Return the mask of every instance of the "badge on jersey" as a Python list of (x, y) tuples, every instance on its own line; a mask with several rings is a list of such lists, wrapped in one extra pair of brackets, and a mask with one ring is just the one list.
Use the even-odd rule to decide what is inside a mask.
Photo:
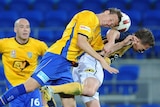
[(32, 52), (27, 52), (28, 57), (31, 58), (32, 58)]
[(90, 32), (91, 32), (91, 31), (90, 27), (84, 25), (80, 25), (80, 29), (83, 30)]
[(13, 50), (11, 52), (11, 57), (14, 58), (16, 57), (16, 52), (17, 51)]

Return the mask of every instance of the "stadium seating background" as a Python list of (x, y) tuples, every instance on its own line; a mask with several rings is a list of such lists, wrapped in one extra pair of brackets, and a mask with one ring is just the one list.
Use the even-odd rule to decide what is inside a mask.
[[(140, 67), (136, 72), (136, 77), (133, 82), (129, 76), (130, 72), (128, 71), (122, 75), (124, 80), (126, 74), (128, 78), (124, 81), (120, 82), (120, 78), (117, 77), (122, 77), (121, 74), (113, 75), (105, 73), (105, 78), (104, 83), (100, 89), (99, 89), (101, 94), (104, 95), (104, 99), (102, 96), (102, 107), (132, 107), (136, 106), (140, 107), (144, 104), (147, 104), (141, 107), (146, 107), (148, 103), (149, 105), (148, 107), (160, 107), (156, 105), (156, 104), (160, 104), (160, 100), (154, 102), (148, 95), (147, 100), (138, 102), (137, 100), (133, 101), (127, 100), (126, 99), (121, 101), (117, 100), (113, 101), (113, 103), (108, 102), (104, 100), (106, 96), (111, 95), (115, 95), (129, 96), (128, 99), (133, 95), (137, 95), (136, 93), (140, 94), (139, 89), (141, 87), (143, 87), (142, 89), (146, 89), (144, 87), (151, 85), (148, 81), (146, 86), (143, 82), (139, 82), (142, 76), (146, 74), (141, 71), (148, 71), (142, 68), (146, 67), (146, 61), (150, 61), (155, 64), (153, 69), (155, 73), (157, 70), (159, 62), (156, 59), (160, 58), (160, 0), (0, 0), (0, 38), (16, 36), (13, 30), (14, 21), (19, 18), (23, 17), (27, 18), (30, 22), (32, 28), (31, 37), (39, 39), (45, 41), (49, 46), (57, 40), (60, 39), (64, 29), (67, 24), (74, 15), (76, 13), (82, 10), (88, 9), (98, 13), (103, 11), (107, 8), (111, 7), (115, 7), (119, 8), (130, 16), (131, 20), (131, 27), (128, 32), (133, 32), (140, 28), (145, 27), (150, 28), (155, 36), (156, 46), (151, 49), (147, 50), (142, 56), (142, 54), (134, 53), (133, 50), (129, 50), (122, 58), (127, 62), (119, 61), (119, 64), (115, 63), (121, 70), (121, 66), (131, 67), (131, 65), (135, 65), (133, 62), (130, 66), (126, 63), (132, 61), (140, 64), (136, 66)], [(3, 79), (3, 67), (1, 66), (2, 69), (0, 73), (1, 73), (0, 78), (2, 82)], [(106, 32), (106, 28), (102, 28), (102, 35), (104, 36)], [(78, 107), (83, 107), (83, 104), (78, 104)], [(115, 100), (117, 97), (112, 96)], [(130, 70), (133, 68), (128, 68), (126, 69)], [(134, 75), (131, 72), (132, 77)], [(122, 86), (119, 90), (119, 86)], [(2, 88), (2, 92), (5, 90)], [(5, 86), (0, 86), (1, 88)], [(153, 105), (152, 103), (157, 103)], [(126, 59), (130, 59), (129, 61)], [(134, 89), (134, 94), (133, 92)], [(149, 92), (151, 91), (146, 91)], [(126, 97), (121, 97), (124, 98)]]

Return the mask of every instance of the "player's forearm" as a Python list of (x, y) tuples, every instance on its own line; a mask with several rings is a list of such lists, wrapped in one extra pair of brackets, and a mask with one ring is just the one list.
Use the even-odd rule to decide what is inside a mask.
[(120, 32), (116, 30), (112, 29), (111, 29), (107, 32), (106, 37), (109, 43), (114, 44), (115, 44), (115, 40), (119, 39), (120, 35)]
[(102, 58), (91, 46), (88, 42), (86, 38), (80, 35), (78, 38), (78, 40), (77, 45), (83, 50), (85, 50), (83, 51), (87, 53), (96, 59), (100, 61), (101, 60), (103, 60), (103, 56)]
[(120, 36), (120, 32), (116, 30), (112, 29), (111, 29), (107, 32), (106, 37), (108, 42), (105, 44), (104, 49), (106, 55), (105, 56), (108, 54), (108, 55), (111, 54), (112, 46), (116, 45), (115, 44), (115, 40), (119, 38)]
[(125, 46), (127, 45), (122, 41), (123, 42), (119, 42), (113, 45), (112, 44), (111, 53), (112, 53), (124, 47)]

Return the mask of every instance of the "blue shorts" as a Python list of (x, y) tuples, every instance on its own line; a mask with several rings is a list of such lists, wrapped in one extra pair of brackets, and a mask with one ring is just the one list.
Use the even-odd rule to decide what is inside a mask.
[(39, 90), (40, 89), (36, 89), (35, 91), (22, 95), (16, 98), (16, 99), (9, 103), (9, 107), (43, 107), (41, 94)]
[(32, 76), (32, 78), (33, 78), (38, 81), (41, 86), (48, 85), (57, 85), (73, 82), (72, 73), (71, 74), (72, 65), (70, 61), (69, 61), (65, 58), (59, 55), (48, 52), (43, 56), (43, 57)]

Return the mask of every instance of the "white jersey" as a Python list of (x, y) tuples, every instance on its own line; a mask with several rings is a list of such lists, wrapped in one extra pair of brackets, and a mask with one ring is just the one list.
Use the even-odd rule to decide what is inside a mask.
[[(73, 78), (74, 81), (83, 84), (84, 80), (89, 77), (92, 77), (97, 79), (98, 81), (99, 79), (100, 85), (101, 85), (103, 81), (104, 77), (104, 74), (103, 69), (99, 61), (94, 58), (86, 53), (82, 56), (80, 57), (82, 58), (80, 58), (78, 67), (74, 67), (73, 70), (72, 74)], [(94, 99), (100, 100), (99, 99), (99, 94), (97, 91), (96, 94), (94, 96), (90, 97), (82, 96), (82, 99), (84, 103), (85, 103)]]

